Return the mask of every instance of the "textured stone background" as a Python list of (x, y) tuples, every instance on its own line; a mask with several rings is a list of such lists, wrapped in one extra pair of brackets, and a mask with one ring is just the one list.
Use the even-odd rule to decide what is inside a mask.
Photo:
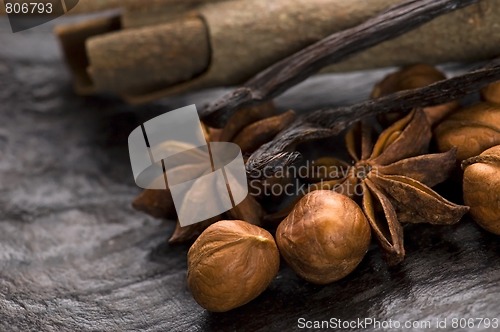
[[(126, 144), (128, 134), (135, 126), (159, 113), (195, 102), (200, 107), (221, 91), (214, 91), (179, 97), (139, 107), (128, 106), (113, 97), (79, 98), (72, 93), (71, 81), (51, 32), (52, 26), (64, 19), (24, 32), (12, 34), (5, 18), (0, 18), (0, 331), (146, 330), (151, 331), (218, 331), (237, 330), (260, 331), (296, 329), (298, 317), (314, 320), (336, 318), (344, 320), (371, 317), (381, 320), (427, 320), (484, 317), (500, 317), (500, 238), (485, 233), (467, 219), (453, 227), (410, 226), (405, 229), (407, 258), (401, 266), (389, 270), (374, 245), (356, 271), (344, 280), (328, 286), (315, 286), (300, 280), (285, 265), (267, 291), (248, 305), (227, 314), (211, 314), (203, 310), (192, 300), (185, 283), (187, 246), (170, 247), (165, 240), (175, 226), (173, 222), (156, 220), (131, 209), (130, 202), (139, 189), (133, 183)], [(344, 104), (366, 98), (371, 85), (383, 75), (383, 70), (364, 73), (318, 77), (292, 90), (277, 101), (280, 107), (311, 108), (330, 103)]]

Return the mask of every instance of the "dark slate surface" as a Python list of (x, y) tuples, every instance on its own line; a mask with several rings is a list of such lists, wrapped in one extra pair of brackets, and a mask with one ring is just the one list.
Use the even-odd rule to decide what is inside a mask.
[[(146, 330), (151, 331), (285, 331), (297, 329), (298, 318), (313, 320), (374, 318), (380, 321), (430, 321), (434, 330), (437, 319), (447, 321), (450, 331), (452, 318), (500, 318), (500, 238), (486, 233), (467, 220), (451, 227), (412, 226), (405, 229), (407, 259), (400, 267), (388, 269), (374, 245), (356, 271), (342, 281), (326, 286), (314, 286), (299, 279), (285, 265), (268, 290), (250, 304), (226, 314), (210, 314), (199, 307), (192, 299), (186, 287), (186, 246), (169, 247), (165, 240), (175, 226), (173, 222), (156, 220), (131, 209), (130, 202), (139, 189), (134, 185), (129, 165), (126, 142), (129, 131), (142, 121), (162, 112), (194, 102), (200, 106), (221, 91), (200, 93), (137, 107), (128, 106), (111, 97), (81, 98), (73, 95), (68, 74), (50, 31), (52, 24), (12, 35), (4, 17), (0, 20), (0, 331)], [(280, 99), (278, 103), (281, 107), (308, 108), (331, 102), (342, 104), (366, 98), (370, 85), (384, 74), (381, 70), (367, 73), (320, 77), (305, 84)]]

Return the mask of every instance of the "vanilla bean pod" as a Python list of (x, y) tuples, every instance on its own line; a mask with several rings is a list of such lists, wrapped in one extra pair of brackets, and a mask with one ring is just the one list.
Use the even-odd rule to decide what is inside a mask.
[(300, 116), (286, 129), (279, 134), (271, 141), (265, 144), (252, 154), (247, 163), (247, 171), (249, 175), (256, 176), (265, 166), (267, 174), (278, 168), (291, 164), (300, 154), (292, 151), (297, 144), (312, 140), (336, 135), (357, 121), (365, 117), (395, 110), (410, 110), (414, 108), (433, 106), (461, 98), (467, 95), (478, 91), (489, 83), (500, 80), (500, 58), (492, 61), (482, 68), (456, 77), (434, 83), (428, 86), (416, 89), (399, 92), (376, 99), (372, 99), (350, 106), (331, 109), (322, 109)]
[(242, 107), (271, 99), (316, 73), (324, 67), (339, 62), (351, 55), (371, 47), (379, 43), (399, 36), (427, 22), (440, 15), (477, 2), (477, 0), (412, 0), (393, 7), (379, 15), (353, 28), (332, 35), (280, 61), (258, 74), (242, 86), (225, 95), (202, 111), (200, 115), (207, 124), (220, 128), (234, 112)]

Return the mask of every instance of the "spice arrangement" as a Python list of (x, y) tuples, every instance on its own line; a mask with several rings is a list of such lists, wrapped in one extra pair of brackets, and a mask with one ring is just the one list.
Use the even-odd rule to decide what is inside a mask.
[[(300, 143), (344, 134), (345, 147), (336, 147), (316, 161), (325, 168), (320, 171), (312, 171), (303, 179), (310, 184), (306, 193), (300, 194), (291, 202), (281, 195), (268, 196), (251, 190), (246, 200), (225, 214), (188, 227), (177, 226), (171, 238), (171, 243), (195, 240), (188, 253), (188, 285), (196, 301), (207, 310), (221, 312), (241, 306), (255, 298), (265, 290), (278, 273), (279, 255), (297, 275), (311, 283), (326, 284), (342, 279), (356, 268), (365, 255), (373, 237), (379, 245), (389, 266), (400, 264), (405, 256), (403, 237), (404, 223), (427, 223), (435, 225), (449, 225), (459, 222), (469, 210), (473, 219), (486, 230), (498, 235), (500, 228), (499, 183), (495, 180), (499, 162), (498, 138), (500, 119), (496, 111), (499, 99), (500, 62), (496, 60), (477, 70), (449, 79), (435, 67), (425, 64), (409, 66), (387, 76), (374, 87), (371, 100), (347, 107), (318, 110), (298, 116), (292, 111), (278, 113), (269, 100), (343, 55), (363, 49), (373, 36), (397, 29), (407, 19), (416, 21), (422, 15), (437, 15), (452, 2), (446, 1), (435, 2), (415, 1), (400, 6), (356, 28), (333, 35), (273, 65), (204, 110), (207, 141), (234, 141), (241, 146), (245, 157), (248, 177), (263, 187), (270, 184), (284, 185), (290, 178), (274, 176), (278, 169), (293, 167), (301, 153), (297, 150)], [(171, 217), (175, 214), (168, 191), (145, 190), (133, 203), (136, 208), (158, 217)], [(464, 206), (450, 201), (431, 188), (456, 175), (462, 159)], [(461, 107), (461, 97), (480, 92), (483, 100), (471, 106)], [(271, 211), (269, 205), (283, 205), (282, 211)], [(362, 34), (368, 26), (377, 32)], [(391, 24), (381, 25), (387, 18)], [(430, 143), (436, 141), (437, 151)], [(333, 176), (329, 170), (337, 170)]]
[[(214, 46), (210, 30), (199, 34), (200, 28), (212, 27), (203, 16), (185, 17), (200, 6), (227, 6), (240, 0), (80, 0), (75, 9), (127, 7), (109, 18), (73, 17), (71, 11), (63, 18), (23, 33), (11, 33), (8, 16), (0, 16), (0, 153), (4, 184), (0, 202), (0, 330), (285, 331), (296, 328), (364, 329), (345, 325), (367, 316), (375, 323), (422, 321), (414, 330), (487, 329), (498, 327), (498, 293), (500, 292), (497, 88), (500, 83), (498, 59), (499, 0), (482, 0), (444, 15), (396, 38), (362, 51), (363, 42), (352, 44), (352, 54), (343, 58), (343, 45), (359, 33), (337, 35), (333, 70), (389, 65), (392, 68), (362, 72), (321, 75), (286, 92), (286, 96), (259, 98), (259, 84), (250, 103), (210, 118), (222, 90), (181, 95), (148, 105), (129, 106), (113, 96), (80, 98), (67, 89), (71, 80), (55, 49), (51, 25), (81, 20), (85, 24), (73, 26), (75, 40), (66, 39), (68, 55), (78, 62), (83, 84), (93, 90), (84, 94), (100, 93), (105, 84), (122, 84), (113, 93), (122, 97), (126, 85), (129, 95), (158, 98), (149, 92), (183, 86), (188, 92), (194, 88), (187, 84), (205, 73), (218, 53), (208, 48), (211, 59), (192, 52), (185, 62), (178, 61), (185, 56), (150, 56), (177, 44), (167, 40), (184, 32), (196, 32), (203, 55), (209, 46)], [(190, 227), (176, 226), (177, 212), (169, 190), (141, 190), (132, 181), (125, 142), (130, 131), (151, 117), (177, 107), (195, 103), (204, 120), (196, 137), (241, 147), (240, 175), (246, 166), (249, 196), (234, 208)], [(271, 7), (254, 20), (261, 23), (247, 28), (251, 36), (268, 34), (268, 25), (259, 18), (275, 15), (274, 6), (321, 4), (322, 19), (332, 17), (340, 31), (376, 15), (389, 1), (400, 4), (407, 0), (241, 0)], [(267, 87), (296, 69), (301, 81), (312, 74), (307, 68), (293, 69), (311, 57), (308, 51), (288, 63), (289, 57), (332, 32), (310, 31), (316, 28), (307, 20), (296, 22), (300, 30), (287, 30), (277, 15), (273, 23), (286, 30), (268, 36), (277, 47), (287, 48), (279, 60), (287, 61), (263, 81)], [(179, 182), (210, 170), (179, 160), (179, 164), (165, 162), (166, 168)], [(255, 75), (259, 70), (235, 61), (232, 74)], [(264, 67), (262, 45), (249, 44), (251, 58)], [(198, 207), (227, 193), (222, 186), (204, 199), (193, 198)], [(129, 67), (110, 67), (116, 65), (104, 56), (115, 49), (116, 64), (129, 61)], [(304, 41), (294, 51), (283, 36)], [(412, 23), (414, 7), (399, 6)], [(171, 85), (148, 85), (148, 81), (173, 79)], [(96, 38), (77, 34), (83, 28), (96, 31)], [(190, 76), (190, 67), (196, 76), (178, 84), (169, 71), (182, 79)], [(177, 204), (183, 196), (175, 195), (175, 178), (169, 184)], [(198, 182), (192, 194), (208, 189)], [(132, 53), (127, 45), (146, 44)], [(255, 6), (241, 14), (255, 15)], [(318, 65), (314, 71), (332, 70)], [(366, 34), (380, 34), (377, 27)]]
[[(312, 283), (327, 284), (343, 278), (354, 270), (367, 252), (372, 236), (377, 240), (389, 265), (400, 264), (404, 258), (403, 230), (406, 223), (428, 223), (436, 225), (448, 225), (458, 222), (470, 209), (471, 215), (482, 227), (493, 233), (499, 234), (499, 183), (495, 180), (499, 165), (498, 146), (464, 161), (464, 206), (446, 200), (431, 188), (447, 179), (457, 168), (457, 146), (445, 152), (429, 152), (429, 144), (433, 135), (430, 121), (423, 109), (415, 109), (394, 122), (377, 136), (375, 128), (365, 120), (353, 124), (345, 134), (346, 148), (351, 160), (340, 160), (334, 155), (321, 157), (322, 165), (342, 168), (341, 177), (332, 177), (330, 172), (312, 173), (310, 192), (284, 209), (288, 214), (276, 224), (260, 204), (270, 198), (249, 195), (244, 202), (224, 215), (187, 227), (177, 227), (169, 242), (174, 243), (196, 239), (188, 253), (188, 283), (195, 299), (205, 308), (211, 311), (226, 311), (245, 304), (263, 292), (277, 274), (280, 254), (289, 266), (302, 278)], [(276, 119), (287, 119), (287, 113), (272, 115), (275, 109), (267, 103), (260, 107), (247, 108), (235, 114), (222, 130), (208, 129), (208, 138), (215, 139), (237, 137), (244, 133), (257, 132), (245, 130), (259, 123), (262, 128), (278, 126)], [(166, 191), (145, 190), (134, 202), (134, 206), (155, 216), (168, 217), (176, 213)], [(244, 119), (252, 123), (245, 126), (240, 123)], [(261, 141), (257, 137), (247, 136), (249, 140)], [(276, 136), (278, 130), (268, 130)], [(460, 110), (448, 117), (453, 118)]]

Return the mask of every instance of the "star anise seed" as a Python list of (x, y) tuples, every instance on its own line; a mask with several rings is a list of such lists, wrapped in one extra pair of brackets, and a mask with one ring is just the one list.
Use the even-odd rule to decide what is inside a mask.
[(456, 149), (437, 154), (426, 154), (431, 137), (431, 127), (421, 109), (413, 111), (382, 132), (374, 144), (372, 144), (372, 132), (365, 122), (357, 124), (346, 135), (347, 149), (353, 160), (353, 165), (345, 178), (323, 182), (317, 185), (317, 189), (331, 189), (351, 197), (357, 197), (379, 243), (386, 255), (389, 265), (399, 264), (404, 258), (403, 233), (401, 223), (426, 223), (448, 225), (459, 221), (469, 208), (448, 201), (430, 188), (446, 179), (455, 165)]

